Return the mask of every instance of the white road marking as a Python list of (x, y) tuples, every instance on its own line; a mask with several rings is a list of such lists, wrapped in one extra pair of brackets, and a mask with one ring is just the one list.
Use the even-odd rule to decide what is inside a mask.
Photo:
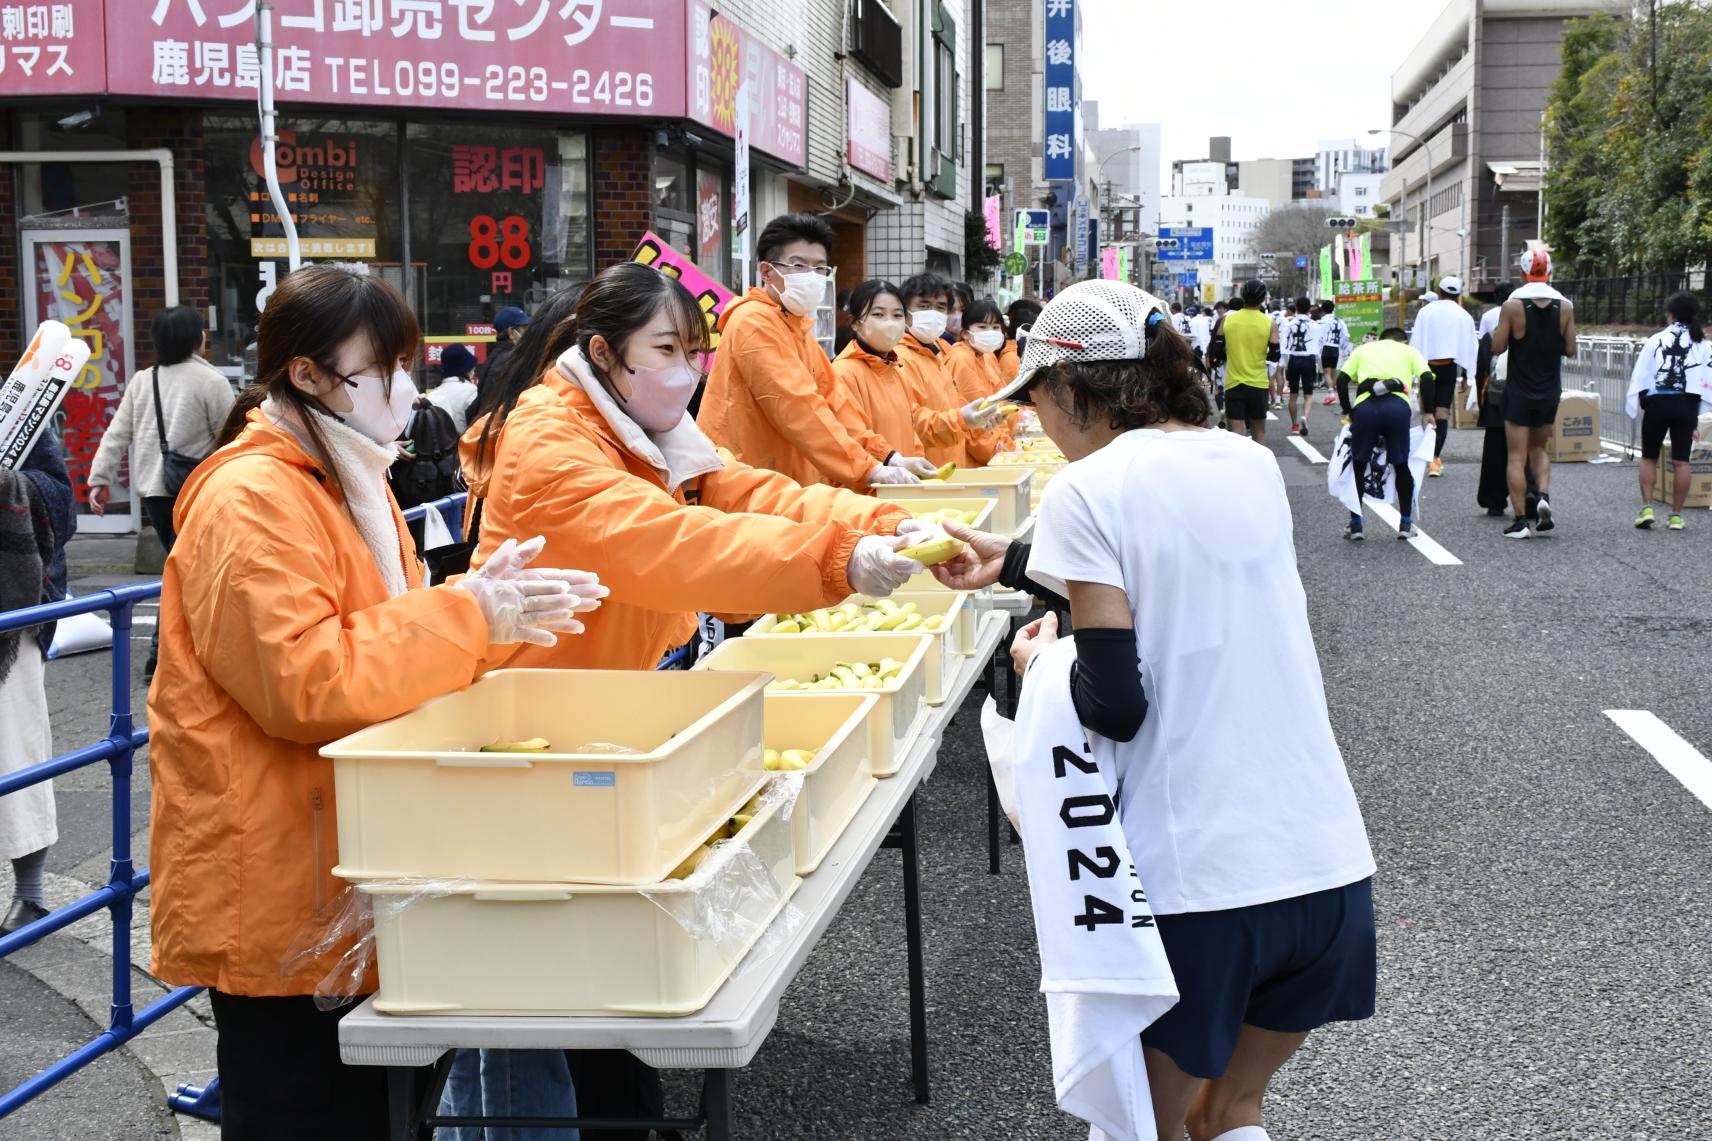
[(1279, 419), (1273, 411), (1268, 410), (1266, 414), (1266, 421), (1276, 421)]
[(1712, 763), (1653, 713), (1646, 710), (1604, 710), (1605, 714), (1654, 758), (1668, 772), (1708, 808), (1712, 808)]
[(1317, 451), (1305, 438), (1292, 434), (1287, 436), (1288, 442), (1294, 446), (1304, 457), (1314, 464), (1327, 464), (1329, 459)]
[[(1461, 561), (1420, 529), (1417, 523), (1417, 536), (1407, 542), (1435, 565), (1448, 566), (1463, 565)], [(1388, 504), (1364, 497), (1365, 507), (1394, 530), (1400, 529), (1401, 518), (1397, 510)]]

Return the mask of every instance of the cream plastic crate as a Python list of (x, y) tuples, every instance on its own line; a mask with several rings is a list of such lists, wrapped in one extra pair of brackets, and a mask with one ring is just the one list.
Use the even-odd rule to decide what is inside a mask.
[(995, 504), (990, 528), (994, 533), (1013, 535), (1029, 513), (1033, 472), (1027, 466), (1019, 465), (1014, 467), (960, 469), (953, 473), (944, 484), (884, 485), (873, 489), (880, 498), (902, 502), (913, 510), (916, 502), (928, 499), (952, 497), (979, 497)]
[(765, 701), (765, 747), (777, 750), (804, 748), (818, 751), (813, 764), (802, 772), (802, 786), (791, 815), (797, 874), (807, 875), (815, 871), (877, 784), (871, 767), (871, 725), (880, 700), (873, 694), (791, 694), (768, 694)]
[[(882, 690), (866, 691), (880, 699), (872, 717), (873, 771), (877, 777), (895, 774), (927, 720), (927, 659), (932, 647), (931, 635), (877, 633), (781, 636), (729, 639), (710, 652), (690, 671), (765, 671), (781, 679), (810, 680), (813, 675), (828, 673), (837, 662), (863, 661), (872, 662), (888, 657), (905, 662), (905, 670)], [(774, 691), (785, 697), (792, 691)]]
[[(992, 587), (972, 591), (960, 592), (967, 594), (969, 599), (969, 623), (970, 635), (965, 644), (972, 647), (981, 620), (992, 608)], [(940, 583), (929, 571), (906, 580), (904, 586), (891, 597), (897, 598), (906, 595), (926, 594), (931, 595), (945, 595), (958, 593)]]
[[(408, 714), (344, 738), (321, 751), (334, 760), (340, 864), (352, 879), (452, 876), (465, 879), (640, 884), (661, 880), (760, 786), (765, 776), (762, 759), (763, 690), (768, 679), (755, 673), (696, 674), (684, 671), (502, 670), (488, 674), (465, 691), (436, 699)], [(477, 751), (484, 744), (539, 736), (565, 752), (494, 754)], [(596, 741), (638, 749), (634, 755), (568, 751)]]
[[(409, 885), (359, 884), (359, 890), (374, 896), (376, 949), (380, 986), (374, 1007), (388, 1014), (478, 1015), (631, 1014), (666, 1016), (690, 1014), (704, 1007), (799, 886), (792, 826), (775, 804), (758, 812), (733, 843), (719, 845), (689, 879), (639, 886), (491, 882), (467, 884), (452, 894), (424, 897), (397, 908), (386, 907), (417, 889)], [(697, 937), (652, 898), (652, 894), (686, 915), (740, 921), (747, 937), (718, 940)], [(753, 860), (733, 861), (738, 844), (747, 844), (765, 867), (776, 891), (720, 890), (720, 882), (755, 883)], [(705, 892), (700, 906), (690, 904), (689, 893)]]
[(971, 526), (976, 530), (991, 531), (996, 506), (993, 501), (970, 496), (945, 495), (943, 488), (940, 495), (915, 499), (903, 504), (913, 515), (946, 508), (976, 512), (975, 521)]
[[(947, 689), (961, 667), (961, 659), (973, 650), (977, 620), (967, 592), (895, 592), (890, 598), (900, 605), (914, 603), (923, 616), (943, 616), (946, 620), (939, 631), (910, 630), (906, 633), (929, 635), (934, 641), (934, 647), (927, 659), (927, 702), (931, 705), (942, 704)], [(807, 633), (773, 634), (773, 628), (780, 619), (780, 615), (765, 615), (745, 632), (744, 637), (795, 638), (815, 636)], [(867, 602), (872, 600), (864, 596), (853, 596), (845, 601)]]

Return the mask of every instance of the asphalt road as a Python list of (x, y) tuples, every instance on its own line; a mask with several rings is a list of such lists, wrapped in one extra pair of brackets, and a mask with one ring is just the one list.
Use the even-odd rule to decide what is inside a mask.
[[(1480, 434), (1452, 433), (1445, 478), (1427, 482), (1423, 525), (1462, 565), (1437, 566), (1370, 517), (1367, 543), (1343, 542), (1343, 510), (1325, 494), (1325, 470), (1300, 455), (1272, 425), (1295, 517), (1298, 554), (1331, 710), (1377, 853), (1381, 967), (1378, 1016), (1319, 1034), (1281, 1076), (1268, 1110), (1275, 1141), (1474, 1138), (1671, 1139), (1712, 1135), (1712, 1070), (1707, 1063), (1712, 903), (1703, 887), (1712, 859), (1712, 813), (1602, 712), (1608, 709), (1649, 709), (1699, 750), (1712, 755), (1712, 708), (1696, 691), (1712, 620), (1712, 513), (1691, 510), (1686, 534), (1634, 532), (1635, 464), (1561, 465), (1552, 479), (1559, 526), (1552, 536), (1514, 543), (1473, 502)], [(985, 874), (983, 756), (973, 702), (960, 716), (920, 803), (934, 1099), (927, 1107), (911, 1101), (899, 858), (883, 851), (787, 996), (775, 1031), (735, 1086), (739, 1136), (746, 1139), (1083, 1139), (1088, 1131), (1053, 1109), (1045, 1021), (1020, 851), (1008, 848), (1002, 876)], [(61, 747), (105, 732), (105, 660), (96, 656), (49, 666)], [(62, 806), (64, 866), (104, 867), (106, 801), (99, 771)], [(78, 1082), (89, 1107), (130, 1087)], [(1327, 453), (1335, 418), (1320, 409), (1312, 443)], [(17, 979), (0, 972), (0, 1001), (11, 1023)], [(693, 1104), (693, 1087), (673, 1077), (667, 1087), (679, 1109)], [(125, 1137), (150, 1137), (145, 1114)]]

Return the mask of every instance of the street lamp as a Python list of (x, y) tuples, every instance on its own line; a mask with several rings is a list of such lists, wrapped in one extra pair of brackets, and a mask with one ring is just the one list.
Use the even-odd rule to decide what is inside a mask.
[[(1102, 184), (1104, 167), (1113, 159), (1121, 155), (1143, 151), (1145, 147), (1139, 143), (1115, 150), (1103, 158), (1097, 165), (1095, 183), (1097, 187)], [(1094, 261), (1100, 262), (1106, 240), (1106, 225), (1101, 225), (1100, 230), (1100, 240), (1094, 251)], [(1109, 220), (1110, 200), (1111, 196), (1108, 188), (1106, 195), (1106, 208)], [(1140, 205), (1140, 198), (1138, 194), (1137, 199), (1138, 210)]]
[[(1370, 129), (1366, 133), (1370, 135), (1386, 134), (1399, 135), (1417, 142), (1421, 147), (1425, 155), (1427, 167), (1426, 173), (1425, 200), (1423, 207), (1423, 215), (1427, 222), (1422, 231), (1422, 253), (1426, 254), (1430, 238), (1433, 166), (1429, 141), (1410, 133), (1391, 128), (1382, 130)], [(1406, 201), (1407, 187), (1405, 179), (1403, 194)]]

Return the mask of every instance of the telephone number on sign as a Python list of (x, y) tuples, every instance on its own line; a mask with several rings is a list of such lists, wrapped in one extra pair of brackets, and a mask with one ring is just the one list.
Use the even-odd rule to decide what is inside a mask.
[(543, 67), (489, 64), (477, 72), (467, 71), (454, 62), (397, 61), (388, 76), (385, 65), (370, 58), (325, 57), (325, 61), (334, 94), (458, 99), (472, 92), (491, 102), (546, 103), (567, 95), (574, 105), (647, 108), (653, 105), (654, 85), (652, 73), (578, 69), (556, 74)]

